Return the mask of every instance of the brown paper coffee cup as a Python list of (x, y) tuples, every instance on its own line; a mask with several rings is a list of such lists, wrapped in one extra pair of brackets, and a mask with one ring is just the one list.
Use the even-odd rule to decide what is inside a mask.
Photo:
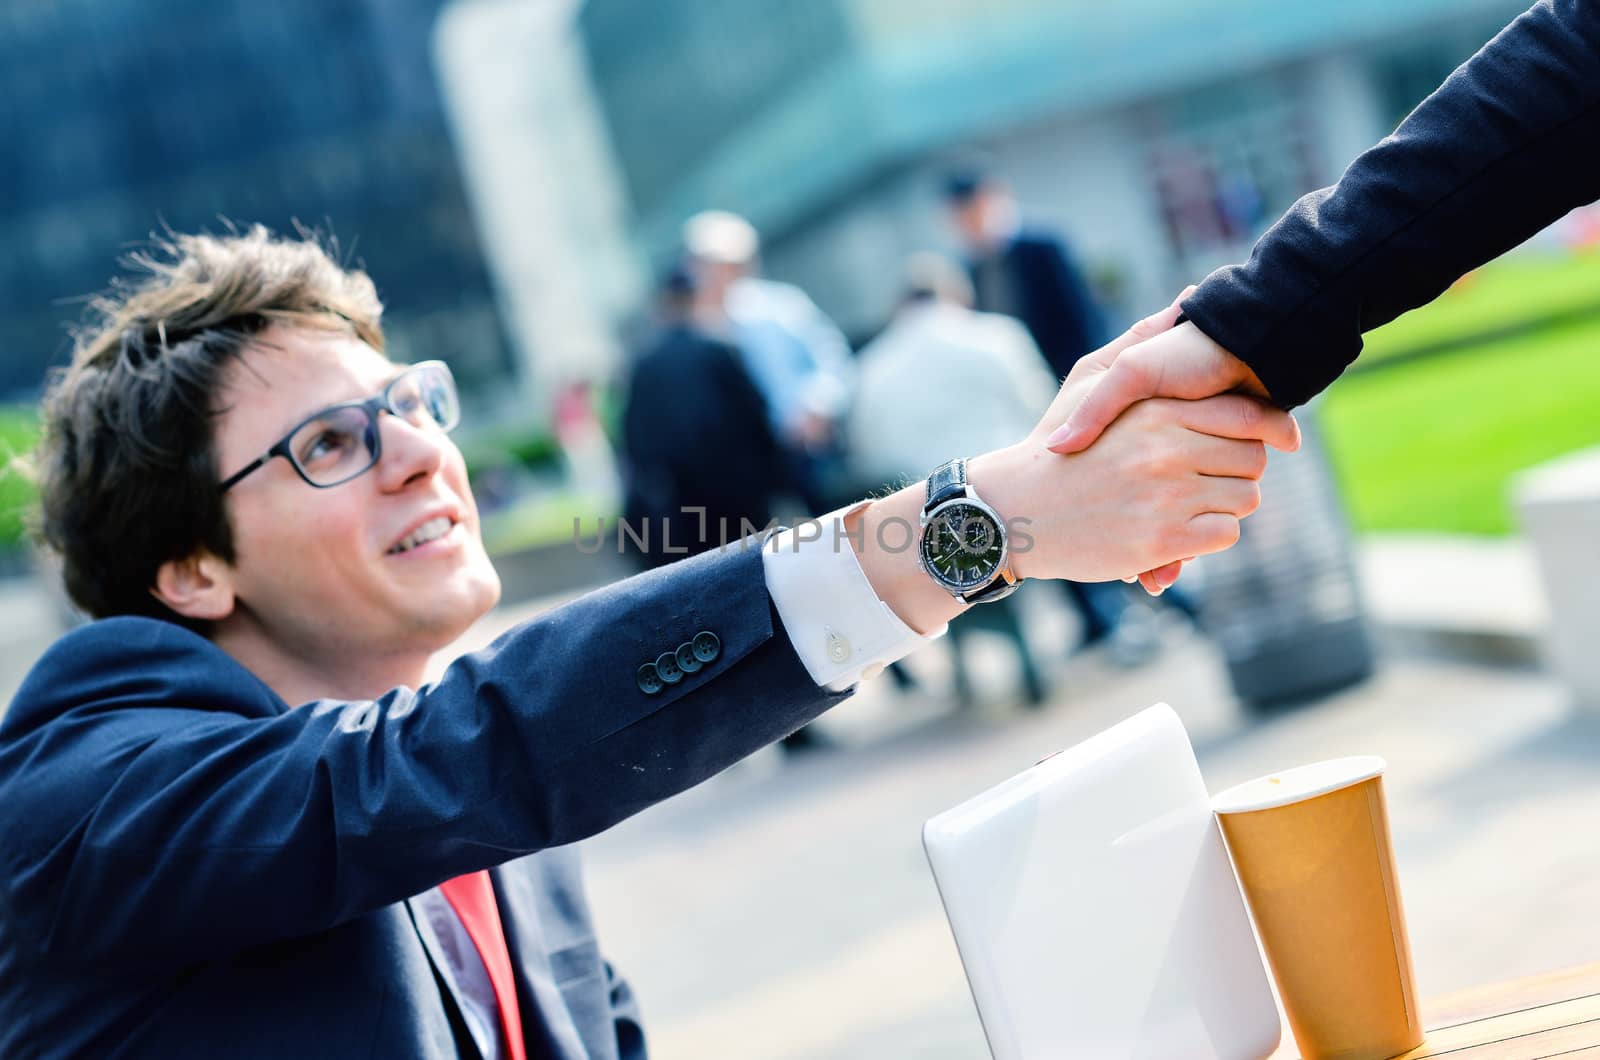
[(1328, 761), (1260, 778), (1216, 795), (1212, 803), (1283, 1003), (1292, 1033), (1304, 1060), (1383, 1060), (1417, 1047), (1425, 1037), (1418, 1012), (1412, 960), (1395, 865), (1382, 780), (1385, 762), (1374, 755)]

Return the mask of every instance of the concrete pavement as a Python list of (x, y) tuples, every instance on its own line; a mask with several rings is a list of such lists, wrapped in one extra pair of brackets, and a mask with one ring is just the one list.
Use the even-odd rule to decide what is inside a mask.
[(54, 600), (34, 577), (18, 577), (0, 580), (0, 715), (37, 657), (62, 633), (64, 622)]

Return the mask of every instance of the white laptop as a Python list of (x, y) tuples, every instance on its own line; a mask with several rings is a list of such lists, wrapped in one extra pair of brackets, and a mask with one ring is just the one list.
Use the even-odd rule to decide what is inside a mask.
[(1279, 1044), (1280, 1024), (1256, 943), (1187, 734), (1173, 709), (1161, 703), (926, 822), (922, 839), (995, 1060), (1045, 1060), (1080, 1057), (1096, 1060), (1261, 1060)]

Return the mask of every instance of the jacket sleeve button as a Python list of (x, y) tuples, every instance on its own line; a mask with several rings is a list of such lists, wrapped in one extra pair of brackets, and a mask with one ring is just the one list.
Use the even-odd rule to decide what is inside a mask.
[(720, 640), (715, 634), (707, 630), (703, 630), (695, 635), (691, 642), (693, 654), (703, 663), (709, 663), (715, 660), (720, 654), (721, 647)]
[(637, 668), (636, 679), (639, 689), (647, 695), (654, 695), (660, 693), (664, 687), (664, 683), (654, 663), (647, 663)]
[(665, 652), (657, 658), (654, 664), (654, 668), (657, 672), (661, 680), (668, 684), (675, 684), (683, 679), (684, 673), (678, 666), (674, 652)]
[(692, 674), (700, 670), (705, 664), (696, 656), (692, 641), (686, 641), (677, 648), (674, 654), (675, 659), (679, 668), (686, 673)]

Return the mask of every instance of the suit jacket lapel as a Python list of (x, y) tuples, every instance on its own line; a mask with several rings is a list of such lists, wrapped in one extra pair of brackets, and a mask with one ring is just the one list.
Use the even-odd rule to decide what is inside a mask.
[(547, 1035), (557, 1058), (587, 1058), (587, 1050), (552, 974), (545, 937), (538, 916), (538, 902), (526, 873), (504, 873), (498, 867), (490, 871), (519, 993), (524, 1025), (526, 1029), (540, 1028)]
[(413, 899), (407, 899), (404, 904), (413, 926), (422, 942), (435, 975), (442, 984), (447, 995), (447, 1002), (455, 1007), (455, 1017), (464, 1023), (462, 993), (454, 975), (442, 944), (426, 914), (414, 906)]

